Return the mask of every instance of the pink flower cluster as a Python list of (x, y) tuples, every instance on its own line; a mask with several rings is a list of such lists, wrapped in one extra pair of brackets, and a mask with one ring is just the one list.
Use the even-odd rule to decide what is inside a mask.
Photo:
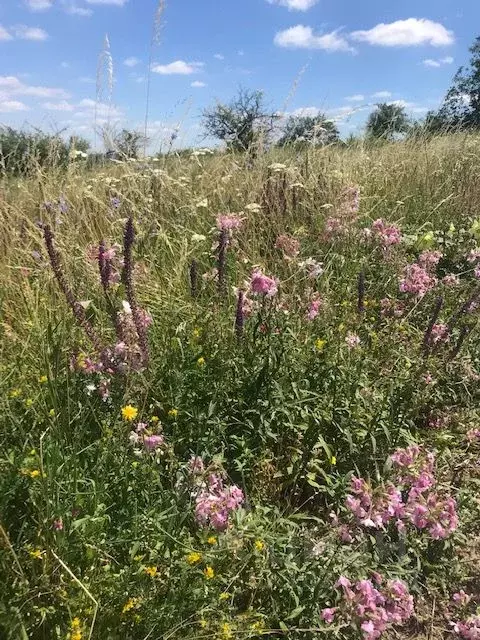
[(442, 323), (438, 323), (433, 325), (430, 335), (430, 343), (435, 345), (441, 342), (446, 342), (449, 337), (449, 330), (447, 325)]
[(381, 315), (384, 317), (392, 317), (397, 318), (402, 316), (405, 310), (405, 306), (403, 302), (395, 300), (389, 298), (385, 298), (380, 301), (381, 311)]
[(351, 494), (347, 495), (345, 503), (346, 507), (351, 511), (361, 525), (368, 527), (381, 528), (386, 525), (393, 519), (400, 519), (403, 515), (403, 507), (401, 491), (395, 487), (390, 483), (384, 486), (379, 487), (373, 490), (370, 484), (362, 478), (358, 478), (354, 476), (351, 480)]
[(466, 435), (467, 439), (470, 443), (480, 442), (480, 429), (476, 428), (473, 428), (468, 431)]
[(242, 225), (244, 219), (235, 214), (224, 214), (217, 216), (216, 223), (218, 229), (220, 230), (229, 231), (239, 229)]
[(449, 274), (445, 275), (442, 280), (443, 284), (448, 287), (452, 287), (457, 285), (461, 282), (458, 276), (452, 273)]
[(323, 300), (317, 296), (310, 302), (308, 310), (306, 316), (307, 320), (312, 321), (317, 317), (323, 305)]
[(300, 249), (300, 245), (299, 241), (295, 238), (291, 236), (286, 234), (281, 234), (276, 240), (275, 244), (275, 248), (281, 250), (286, 258), (290, 259), (296, 257), (299, 253)]
[(399, 244), (402, 239), (401, 229), (396, 225), (386, 223), (383, 219), (379, 218), (373, 222), (371, 229), (372, 236), (384, 249)]
[(322, 619), (328, 624), (334, 621), (336, 616), (360, 629), (363, 635), (364, 640), (374, 640), (378, 638), (392, 626), (405, 623), (412, 615), (414, 611), (413, 597), (409, 593), (407, 585), (401, 580), (390, 580), (382, 587), (383, 578), (378, 574), (374, 574), (375, 583), (369, 579), (362, 579), (353, 584), (349, 579), (341, 575), (335, 585), (342, 593), (342, 599), (338, 607), (324, 609), (321, 614)]
[(418, 259), (418, 264), (426, 270), (431, 271), (435, 269), (438, 263), (443, 256), (443, 255), (440, 251), (424, 250), (420, 255)]
[(480, 615), (472, 616), (463, 622), (458, 622), (453, 624), (453, 630), (462, 638), (466, 640), (480, 640)]
[(298, 266), (306, 270), (308, 278), (314, 279), (320, 276), (324, 272), (323, 263), (318, 262), (313, 258), (309, 258), (304, 261), (299, 263)]
[(264, 275), (261, 271), (257, 269), (252, 273), (250, 283), (250, 288), (253, 293), (265, 295), (267, 297), (272, 297), (276, 295), (278, 291), (278, 281), (274, 278)]
[(354, 349), (358, 347), (361, 343), (360, 337), (356, 334), (349, 332), (346, 337), (345, 341), (349, 349)]
[(360, 188), (355, 185), (346, 188), (343, 192), (341, 198), (342, 198), (339, 210), (341, 216), (350, 218), (355, 217), (358, 213), (360, 205)]
[(146, 423), (139, 422), (134, 430), (131, 431), (129, 435), (129, 441), (135, 448), (135, 455), (142, 455), (142, 449), (137, 447), (143, 447), (144, 450), (149, 453), (162, 453), (165, 447), (165, 439), (162, 434), (154, 433), (148, 427)]
[(472, 595), (468, 594), (462, 589), (460, 589), (460, 591), (453, 594), (452, 597), (453, 602), (458, 606), (461, 607), (468, 605), (472, 598)]
[(403, 277), (400, 281), (399, 288), (401, 292), (413, 294), (416, 298), (421, 298), (436, 285), (437, 279), (431, 275), (425, 268), (416, 263), (405, 266)]
[(217, 474), (210, 474), (207, 479), (206, 485), (198, 494), (196, 498), (195, 516), (198, 523), (204, 526), (209, 525), (218, 531), (222, 531), (227, 528), (230, 514), (241, 506), (244, 501), (244, 493), (237, 485), (225, 486), (222, 478)]
[(328, 217), (325, 222), (324, 234), (326, 240), (330, 240), (336, 237), (344, 235), (349, 231), (343, 220), (337, 217)]

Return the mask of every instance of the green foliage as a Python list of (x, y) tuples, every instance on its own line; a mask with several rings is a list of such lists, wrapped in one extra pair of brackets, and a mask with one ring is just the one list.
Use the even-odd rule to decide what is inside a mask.
[(283, 129), (282, 135), (277, 144), (280, 146), (308, 144), (313, 146), (331, 144), (339, 141), (339, 132), (333, 121), (329, 120), (322, 113), (315, 116), (290, 116), (287, 120)]
[(114, 143), (114, 149), (121, 155), (123, 159), (137, 159), (140, 151), (144, 143), (144, 135), (138, 131), (123, 129), (120, 133), (115, 136)]
[(409, 121), (404, 106), (393, 103), (380, 103), (373, 112), (369, 115), (366, 126), (366, 130), (367, 136), (375, 139), (388, 140), (392, 140), (396, 134), (402, 134), (407, 132), (409, 128)]

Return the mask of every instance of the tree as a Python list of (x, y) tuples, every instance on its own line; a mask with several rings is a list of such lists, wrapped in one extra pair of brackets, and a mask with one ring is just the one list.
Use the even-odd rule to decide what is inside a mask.
[(374, 112), (369, 115), (366, 126), (367, 135), (372, 138), (388, 140), (392, 140), (396, 134), (406, 133), (409, 128), (409, 120), (405, 111), (405, 107), (401, 105), (393, 103), (378, 103)]
[(123, 129), (120, 133), (115, 136), (114, 143), (115, 150), (121, 155), (126, 158), (132, 158), (137, 159), (141, 148), (144, 143), (144, 135), (138, 131)]
[(319, 114), (315, 116), (290, 116), (287, 120), (283, 129), (283, 134), (278, 143), (279, 146), (283, 146), (306, 143), (313, 145), (322, 145), (331, 144), (339, 140), (339, 133), (337, 128), (333, 121), (327, 119), (324, 114)]
[(240, 89), (238, 96), (227, 105), (219, 103), (212, 107), (203, 111), (202, 118), (204, 128), (207, 134), (225, 142), (228, 148), (237, 151), (247, 151), (262, 134), (268, 138), (272, 131), (274, 121), (278, 118), (277, 114), (268, 112), (264, 103), (264, 92)]
[(436, 117), (443, 122), (449, 128), (480, 128), (480, 38), (478, 36), (469, 50), (471, 54), (470, 62), (468, 68), (460, 67), (455, 75), (451, 86)]

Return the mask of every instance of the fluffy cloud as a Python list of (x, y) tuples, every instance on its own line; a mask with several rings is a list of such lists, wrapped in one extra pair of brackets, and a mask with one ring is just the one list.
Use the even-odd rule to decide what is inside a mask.
[(28, 111), (30, 108), (23, 103), (19, 101), (14, 101), (2, 100), (0, 94), (0, 113), (7, 113), (24, 111)]
[(141, 61), (137, 58), (133, 56), (124, 60), (123, 64), (128, 67), (132, 68), (139, 64), (140, 62)]
[(123, 6), (129, 1), (127, 0), (86, 0), (87, 4), (98, 5), (106, 5), (119, 6)]
[(26, 25), (17, 25), (11, 28), (16, 37), (20, 39), (36, 41), (45, 41), (48, 37), (47, 32), (42, 29), (38, 27), (30, 27)]
[(171, 63), (164, 65), (156, 64), (152, 65), (152, 71), (159, 74), (164, 75), (174, 75), (172, 74), (188, 75), (199, 72), (203, 66), (204, 63), (198, 62), (186, 62), (182, 60), (178, 60)]
[(36, 97), (49, 99), (65, 99), (69, 97), (69, 94), (62, 89), (39, 86), (30, 86), (23, 83), (16, 76), (0, 76), (0, 100), (2, 99), (6, 100), (13, 96), (19, 95)]
[(389, 91), (383, 90), (375, 93), (370, 97), (374, 98), (378, 98), (382, 99), (391, 97), (392, 95), (393, 94)]
[(191, 87), (198, 88), (202, 88), (207, 86), (206, 83), (205, 83), (201, 81), (195, 81), (191, 83)]
[(365, 96), (361, 94), (354, 94), (356, 95), (349, 96), (345, 98), (347, 101), (354, 102), (362, 102), (365, 100)]
[(391, 47), (396, 46), (414, 46), (423, 45), (442, 46), (451, 45), (454, 41), (454, 36), (453, 32), (447, 30), (442, 24), (426, 19), (409, 18), (405, 20), (399, 20), (389, 24), (381, 23), (369, 30), (363, 30), (355, 31), (350, 34), (353, 39), (360, 42), (366, 42), (372, 45)]
[(42, 107), (47, 110), (53, 111), (68, 112), (72, 111), (76, 108), (73, 105), (64, 100), (57, 103), (48, 102), (42, 103)]
[(426, 59), (422, 61), (422, 64), (426, 67), (432, 68), (436, 68), (440, 67), (444, 65), (449, 65), (453, 63), (454, 62), (454, 58), (450, 56), (446, 56), (446, 57), (438, 59)]
[(74, 15), (82, 17), (89, 17), (94, 14), (91, 9), (83, 7), (78, 6), (73, 0), (62, 0), (64, 10), (67, 14)]
[(98, 102), (92, 99), (82, 99), (76, 107), (77, 111), (73, 114), (75, 118), (95, 119), (95, 113), (98, 118), (108, 118), (113, 120), (117, 120), (123, 116), (123, 111), (115, 106), (104, 103)]
[(28, 8), (33, 11), (41, 11), (50, 9), (53, 5), (53, 0), (25, 0), (25, 3)]
[(0, 41), (4, 41), (11, 40), (13, 39), (10, 33), (1, 25), (0, 26)]
[(277, 46), (295, 49), (319, 49), (327, 51), (354, 51), (344, 37), (340, 35), (338, 30), (326, 34), (318, 35), (314, 33), (311, 27), (301, 25), (297, 25), (288, 29), (279, 32), (275, 35), (274, 42)]
[(213, 57), (218, 60), (224, 60), (225, 56), (223, 54), (217, 53), (213, 55)]
[(288, 114), (285, 114), (285, 116), (290, 115), (294, 117), (316, 117), (321, 113), (320, 109), (314, 106), (304, 107), (298, 108)]
[(277, 4), (286, 7), (290, 10), (307, 11), (316, 4), (317, 4), (318, 0), (266, 0), (271, 4)]

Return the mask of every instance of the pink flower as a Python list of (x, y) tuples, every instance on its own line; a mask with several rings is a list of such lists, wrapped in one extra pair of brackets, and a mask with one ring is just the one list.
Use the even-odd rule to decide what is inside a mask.
[(56, 519), (55, 519), (53, 523), (53, 529), (56, 531), (62, 531), (64, 527), (62, 518), (60, 517)]
[(164, 437), (161, 435), (151, 435), (143, 437), (143, 443), (146, 449), (150, 451), (155, 451), (160, 448), (164, 445)]
[(374, 221), (372, 225), (372, 237), (376, 240), (385, 248), (399, 244), (402, 239), (400, 228), (394, 224), (388, 224), (381, 218)]
[(446, 324), (438, 323), (433, 325), (430, 335), (430, 339), (431, 343), (436, 344), (440, 342), (446, 342), (448, 339), (448, 327)]
[(427, 270), (431, 270), (435, 268), (440, 260), (444, 255), (439, 251), (425, 250), (420, 255), (418, 259), (418, 264), (422, 267)]
[(306, 316), (309, 321), (313, 321), (318, 315), (323, 304), (323, 301), (319, 298), (316, 299), (311, 301), (308, 311)]
[(306, 270), (309, 278), (314, 279), (321, 275), (324, 271), (323, 267), (323, 263), (317, 262), (314, 258), (309, 258), (304, 261), (299, 263), (299, 267)]
[(361, 341), (358, 335), (355, 334), (350, 332), (346, 335), (345, 341), (347, 345), (350, 349), (354, 349), (360, 345)]
[(300, 250), (300, 244), (298, 240), (291, 236), (286, 234), (281, 234), (276, 240), (275, 244), (275, 248), (280, 249), (283, 253), (285, 257), (289, 258), (293, 258), (297, 256)]
[(216, 220), (217, 228), (220, 230), (228, 230), (228, 231), (240, 228), (242, 226), (243, 220), (240, 216), (233, 214), (223, 214), (218, 216)]
[(399, 288), (401, 292), (410, 293), (419, 298), (423, 297), (427, 292), (435, 286), (436, 282), (436, 278), (432, 277), (425, 268), (415, 263), (405, 267), (403, 277), (400, 281)]
[(468, 604), (471, 600), (472, 596), (468, 594), (462, 589), (460, 591), (455, 593), (452, 595), (452, 599), (454, 603), (460, 606), (464, 606)]
[(278, 284), (276, 279), (269, 277), (265, 275), (259, 270), (255, 270), (252, 274), (251, 279), (250, 286), (253, 292), (257, 294), (262, 294), (268, 297), (272, 297), (276, 295), (278, 291)]
[(329, 624), (333, 622), (335, 614), (337, 609), (335, 608), (326, 608), (322, 610), (321, 615), (322, 620)]
[(244, 495), (242, 490), (235, 485), (225, 487), (222, 479), (219, 475), (211, 474), (208, 478), (207, 483), (207, 487), (201, 490), (197, 496), (196, 500), (195, 515), (198, 522), (203, 525), (210, 525), (216, 530), (221, 531), (227, 528), (230, 514), (239, 508), (244, 501)]
[(200, 475), (204, 473), (205, 469), (203, 459), (199, 456), (192, 456), (188, 462), (188, 466), (189, 472), (193, 475)]
[(480, 260), (480, 250), (476, 249), (471, 249), (467, 257), (467, 261), (471, 263), (472, 263), (476, 262)]
[(446, 286), (455, 286), (459, 284), (460, 280), (458, 276), (452, 273), (445, 275), (442, 280), (442, 283)]
[(478, 441), (480, 442), (480, 429), (476, 428), (473, 428), (468, 431), (466, 435), (468, 441), (471, 443)]

